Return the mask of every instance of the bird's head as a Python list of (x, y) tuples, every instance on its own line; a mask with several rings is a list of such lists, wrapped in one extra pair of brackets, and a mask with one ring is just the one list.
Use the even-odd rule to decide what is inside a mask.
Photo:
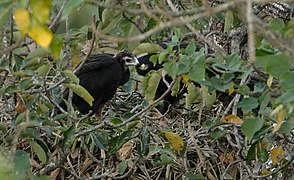
[(124, 66), (136, 66), (140, 63), (139, 62), (135, 55), (130, 52), (127, 50), (123, 50), (118, 52), (112, 57), (118, 60), (124, 64)]

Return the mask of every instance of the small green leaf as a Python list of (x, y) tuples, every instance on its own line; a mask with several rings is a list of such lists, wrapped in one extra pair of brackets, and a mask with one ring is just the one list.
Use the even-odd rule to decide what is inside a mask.
[(58, 59), (63, 45), (63, 41), (62, 38), (58, 37), (60, 36), (54, 35), (52, 40), (49, 46), (49, 49), (52, 54), (54, 58), (54, 59)]
[(269, 155), (267, 151), (262, 145), (263, 144), (259, 142), (258, 145), (257, 155), (259, 160), (263, 163), (264, 163), (269, 159)]
[(252, 110), (253, 109), (258, 107), (259, 103), (258, 104), (258, 99), (251, 97), (247, 97), (249, 98), (245, 98), (240, 102), (236, 105), (236, 108), (242, 108), (243, 111), (247, 112)]
[(137, 145), (138, 153), (142, 156), (147, 156), (149, 152), (150, 140), (150, 132), (148, 128), (149, 127), (142, 127), (141, 131), (139, 136), (140, 140)]
[(187, 172), (186, 174), (185, 172), (185, 176), (189, 179), (187, 180), (206, 180), (206, 178), (200, 174), (195, 174), (191, 172)]
[(33, 150), (36, 154), (38, 156), (39, 160), (41, 160), (42, 163), (46, 163), (47, 162), (47, 158), (46, 153), (42, 147), (37, 143), (34, 141), (29, 141), (30, 144)]
[(185, 50), (187, 51), (185, 52), (189, 55), (192, 55), (194, 52), (195, 54), (196, 48), (195, 42), (191, 41), (187, 46)]
[(108, 133), (106, 131), (102, 130), (96, 130), (95, 132), (90, 134), (92, 139), (98, 148), (102, 149), (106, 149), (109, 139)]
[(206, 86), (201, 86), (200, 90), (202, 97), (202, 99), (204, 103), (207, 108), (207, 109), (211, 109), (212, 105), (215, 103), (216, 99), (216, 92), (215, 90), (211, 92), (208, 92), (208, 87)]
[(108, 153), (111, 154), (115, 153), (118, 150), (128, 141), (131, 139), (133, 134), (132, 131), (126, 131), (122, 133), (122, 134), (111, 139), (109, 143), (109, 149)]
[(50, 65), (48, 64), (43, 64), (45, 65), (41, 65), (36, 71), (38, 75), (38, 76), (42, 76), (46, 74), (49, 70), (50, 69)]
[(247, 118), (249, 119), (245, 119), (245, 120), (241, 126), (241, 129), (245, 136), (247, 137), (249, 142), (251, 141), (255, 133), (260, 130), (263, 126), (264, 121), (263, 119), (255, 118)]
[(167, 61), (166, 56), (167, 58), (168, 52), (164, 51), (160, 53), (159, 54), (158, 59), (158, 63), (161, 64), (163, 62)]
[(225, 136), (228, 132), (229, 131), (225, 130), (215, 129), (215, 130), (211, 132), (210, 138), (213, 140), (217, 140)]
[(159, 72), (154, 71), (152, 72), (151, 72), (150, 76), (151, 76), (148, 82), (148, 86), (145, 92), (145, 97), (148, 103), (152, 103), (154, 99), (156, 91), (157, 91), (157, 88), (161, 79), (161, 74), (160, 76)]
[(162, 166), (170, 164), (174, 161), (174, 158), (166, 154), (162, 154), (159, 158), (155, 158), (153, 161), (156, 167), (157, 166)]
[(156, 53), (160, 51), (161, 51), (162, 48), (157, 44), (149, 43), (141, 43), (138, 47), (134, 49), (133, 53), (137, 54), (146, 53)]
[(81, 97), (91, 106), (94, 104), (92, 104), (94, 100), (94, 99), (85, 88), (80, 85), (76, 84), (65, 84), (65, 86), (72, 90), (74, 93)]
[(179, 76), (177, 77), (176, 78), (175, 82), (174, 86), (173, 86), (171, 91), (172, 91), (171, 95), (173, 96), (177, 96), (179, 92), (180, 88), (180, 85), (182, 78), (183, 77)]
[(178, 72), (178, 66), (175, 60), (170, 60), (166, 62), (166, 64), (165, 62), (163, 66), (167, 73), (174, 79), (176, 76)]
[(78, 84), (79, 83), (79, 79), (72, 71), (68, 70), (65, 70), (61, 72), (67, 77), (74, 83)]
[(117, 169), (117, 170), (120, 175), (124, 174), (124, 173), (126, 170), (128, 166), (127, 165), (128, 161), (127, 163), (127, 160), (124, 160), (118, 164)]
[(226, 33), (230, 31), (233, 27), (234, 20), (234, 16), (232, 11), (227, 11), (226, 14), (225, 19), (224, 32), (226, 32)]
[(206, 60), (203, 58), (202, 58), (195, 62), (196, 61), (194, 61), (192, 66), (190, 70), (188, 71), (188, 75), (191, 80), (197, 82), (206, 80), (205, 79), (205, 66)]
[(187, 89), (188, 93), (187, 91), (188, 94), (186, 95), (185, 106), (187, 109), (191, 109), (192, 105), (196, 100), (200, 94), (200, 92), (198, 88), (196, 88), (196, 87), (193, 83), (189, 82), (187, 84)]

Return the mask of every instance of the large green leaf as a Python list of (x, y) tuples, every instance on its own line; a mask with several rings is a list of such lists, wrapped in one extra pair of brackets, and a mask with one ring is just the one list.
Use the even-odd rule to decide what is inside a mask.
[(278, 78), (281, 78), (284, 73), (288, 72), (291, 66), (292, 66), (287, 56), (283, 54), (276, 54), (274, 55), (258, 56), (256, 62), (257, 65), (262, 67), (271, 75)]
[(40, 161), (41, 159), (42, 163), (46, 163), (47, 162), (47, 158), (45, 150), (36, 142), (34, 141), (29, 141), (30, 144), (34, 152), (35, 152), (39, 159)]
[(29, 154), (27, 152), (20, 150), (16, 150), (14, 157), (14, 173), (15, 171), (14, 177), (17, 179), (22, 179), (27, 176), (26, 174), (30, 171), (30, 167)]
[(164, 64), (163, 66), (167, 73), (174, 79), (178, 73), (178, 65), (176, 61), (174, 60), (169, 60), (168, 62), (164, 63)]
[(92, 104), (94, 100), (94, 99), (85, 88), (80, 85), (76, 84), (66, 84), (64, 85), (73, 91), (73, 92), (82, 98), (91, 106), (94, 104)]
[(245, 119), (245, 120), (241, 126), (241, 129), (244, 134), (247, 138), (249, 142), (251, 141), (255, 133), (260, 130), (263, 126), (264, 121), (263, 119), (255, 118), (247, 118), (249, 119)]

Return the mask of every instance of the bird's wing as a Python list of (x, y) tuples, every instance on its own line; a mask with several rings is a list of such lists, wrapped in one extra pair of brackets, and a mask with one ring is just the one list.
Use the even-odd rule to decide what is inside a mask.
[(93, 55), (87, 60), (85, 62), (82, 66), (75, 74), (78, 76), (83, 75), (81, 74), (86, 74), (90, 72), (103, 70), (104, 69), (116, 63), (116, 62), (110, 54), (99, 54), (97, 55)]

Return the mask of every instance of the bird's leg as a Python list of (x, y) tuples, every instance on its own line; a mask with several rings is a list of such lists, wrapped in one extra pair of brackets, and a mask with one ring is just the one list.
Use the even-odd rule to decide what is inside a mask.
[(104, 104), (100, 106), (99, 106), (97, 110), (95, 115), (96, 119), (101, 120), (102, 120), (102, 114), (104, 107), (105, 104)]

